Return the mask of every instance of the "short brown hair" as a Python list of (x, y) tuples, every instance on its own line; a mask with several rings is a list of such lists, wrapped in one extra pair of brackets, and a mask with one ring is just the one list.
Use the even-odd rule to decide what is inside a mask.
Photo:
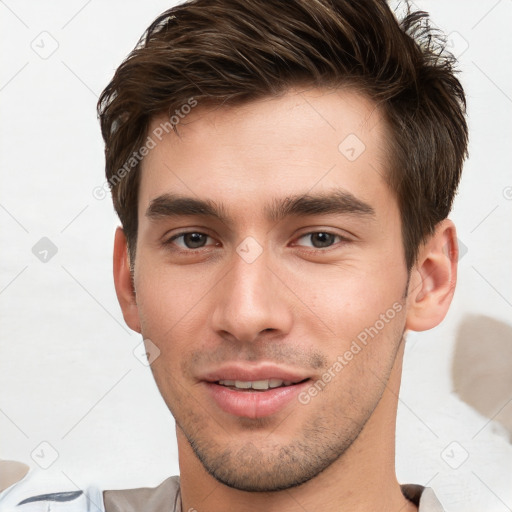
[(151, 24), (134, 49), (120, 66), (99, 99), (98, 109), (105, 146), (107, 180), (111, 186), (114, 205), (126, 233), (131, 263), (135, 261), (137, 234), (137, 204), (140, 175), (138, 161), (132, 161), (133, 170), (125, 165), (144, 144), (151, 120), (158, 115), (173, 112), (193, 100), (199, 103), (230, 105), (279, 95), (298, 85), (317, 87), (353, 87), (376, 102), (383, 111), (391, 134), (388, 182), (396, 194), (402, 221), (402, 233), (406, 263), (411, 269), (420, 245), (449, 214), (467, 152), (466, 102), (463, 89), (455, 74), (453, 57), (446, 52), (442, 34), (430, 28), (427, 13), (408, 10), (400, 23), (384, 0), (192, 0), (166, 11)]

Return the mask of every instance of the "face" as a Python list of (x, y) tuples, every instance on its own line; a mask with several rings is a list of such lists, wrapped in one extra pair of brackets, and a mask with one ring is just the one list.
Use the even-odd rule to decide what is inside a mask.
[[(385, 123), (375, 105), (354, 91), (309, 90), (228, 108), (209, 109), (198, 106), (179, 124), (180, 138), (171, 132), (156, 144), (143, 161), (138, 207), (139, 230), (134, 275), (137, 309), (141, 331), (150, 352), (160, 353), (151, 366), (161, 394), (175, 418), (179, 435), (188, 442), (206, 470), (219, 481), (237, 489), (267, 491), (289, 488), (313, 478), (345, 454), (375, 410), (389, 378), (404, 331), (406, 308), (404, 293), (408, 281), (396, 198), (383, 180), (387, 172)], [(150, 132), (166, 119), (155, 119)]]

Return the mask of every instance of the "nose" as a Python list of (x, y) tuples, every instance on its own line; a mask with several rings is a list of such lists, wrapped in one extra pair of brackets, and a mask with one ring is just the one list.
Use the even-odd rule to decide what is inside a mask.
[(263, 333), (271, 333), (277, 337), (290, 331), (292, 324), (292, 308), (290, 302), (290, 293), (286, 286), (269, 266), (270, 259), (268, 251), (264, 250), (260, 256), (254, 261), (244, 259), (235, 251), (230, 262), (230, 270), (219, 284), (219, 290), (212, 319), (212, 328), (222, 337), (233, 341), (246, 342), (253, 342), (261, 338)]

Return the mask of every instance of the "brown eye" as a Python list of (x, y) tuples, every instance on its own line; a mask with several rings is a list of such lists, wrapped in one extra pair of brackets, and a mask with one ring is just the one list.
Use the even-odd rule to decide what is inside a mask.
[(312, 245), (316, 248), (328, 247), (334, 243), (336, 236), (330, 233), (319, 232), (317, 233), (313, 233), (309, 235)]
[(191, 249), (196, 248), (203, 247), (206, 243), (208, 236), (201, 233), (190, 233), (183, 235), (183, 240), (186, 246)]
[(298, 245), (303, 245), (311, 247), (317, 249), (326, 248), (331, 246), (338, 241), (342, 240), (342, 236), (327, 232), (313, 232), (307, 234), (300, 237), (299, 240), (303, 240), (307, 243), (301, 243)]
[(195, 249), (204, 247), (207, 243), (210, 237), (204, 233), (196, 232), (191, 232), (187, 233), (182, 233), (174, 236), (170, 239), (168, 243), (174, 243), (179, 247), (183, 249)]

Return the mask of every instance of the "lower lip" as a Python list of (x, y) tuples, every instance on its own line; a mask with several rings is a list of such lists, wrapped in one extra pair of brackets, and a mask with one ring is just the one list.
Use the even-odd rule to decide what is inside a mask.
[(296, 399), (299, 393), (308, 385), (309, 381), (305, 381), (298, 384), (265, 390), (266, 391), (240, 391), (210, 382), (205, 383), (208, 390), (216, 404), (224, 411), (235, 416), (255, 419), (269, 416), (280, 411), (295, 398)]

